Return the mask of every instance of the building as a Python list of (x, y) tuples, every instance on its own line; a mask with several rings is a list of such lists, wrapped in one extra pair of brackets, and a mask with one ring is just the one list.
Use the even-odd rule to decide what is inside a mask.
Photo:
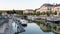
[(27, 10), (23, 10), (23, 14), (31, 14), (35, 11), (32, 9), (25, 9)]
[(43, 4), (40, 8), (36, 9), (36, 12), (44, 12), (51, 11), (56, 12), (54, 11), (60, 12), (60, 4)]
[(38, 11), (43, 12), (51, 11), (53, 7), (53, 5), (51, 4), (43, 4), (41, 7), (36, 10), (36, 12), (40, 12)]

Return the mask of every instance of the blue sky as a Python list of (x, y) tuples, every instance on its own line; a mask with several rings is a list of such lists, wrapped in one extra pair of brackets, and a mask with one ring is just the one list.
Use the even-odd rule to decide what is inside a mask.
[(34, 9), (39, 8), (42, 4), (47, 3), (52, 3), (50, 4), (57, 3), (59, 4), (60, 2), (60, 0), (0, 0), (0, 10), (8, 10), (17, 9), (15, 10), (19, 9), (18, 10), (24, 9), (22, 10), (27, 9)]

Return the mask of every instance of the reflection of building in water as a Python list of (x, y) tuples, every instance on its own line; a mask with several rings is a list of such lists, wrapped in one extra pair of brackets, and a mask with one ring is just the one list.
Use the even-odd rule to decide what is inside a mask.
[(56, 26), (52, 28), (52, 31), (55, 33), (60, 34), (60, 26)]
[(56, 24), (48, 23), (50, 24), (46, 23), (48, 24), (43, 23), (41, 25), (40, 23), (40, 28), (41, 28), (43, 32), (54, 32), (56, 34), (60, 34), (60, 26), (57, 24)]
[(51, 32), (51, 29), (44, 25), (45, 24), (40, 24), (40, 29), (41, 27), (42, 31), (47, 32)]

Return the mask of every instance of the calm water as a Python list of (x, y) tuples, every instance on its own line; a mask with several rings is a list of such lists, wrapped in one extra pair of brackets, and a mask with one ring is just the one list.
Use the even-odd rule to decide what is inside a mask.
[[(24, 27), (25, 31), (21, 33), (18, 34), (53, 34), (53, 32), (46, 32), (42, 31), (42, 30), (39, 25), (38, 25), (35, 23), (28, 23), (27, 26)], [(13, 28), (15, 32), (16, 31), (18, 31), (16, 29), (18, 28), (14, 27)], [(12, 24), (14, 24), (13, 27), (15, 25), (15, 23)]]
[[(24, 27), (25, 31), (21, 33), (18, 34), (56, 34), (60, 32), (60, 27), (59, 29), (60, 26), (58, 27), (53, 24), (48, 23), (50, 24), (48, 24), (44, 23), (46, 24), (42, 23), (28, 23), (26, 27)], [(13, 27), (14, 31), (17, 31), (17, 26), (16, 28), (14, 28), (16, 27)], [(53, 31), (54, 31), (54, 32), (53, 33)]]
[(41, 28), (40, 29), (40, 25), (39, 27), (36, 23), (28, 23), (26, 27), (24, 27), (25, 30), (26, 31), (19, 34), (54, 34), (51, 32), (43, 32)]

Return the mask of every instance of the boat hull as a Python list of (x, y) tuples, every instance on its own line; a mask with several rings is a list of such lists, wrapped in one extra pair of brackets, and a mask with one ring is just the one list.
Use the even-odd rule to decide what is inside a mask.
[(27, 26), (27, 24), (22, 24), (22, 26)]
[(57, 25), (60, 21), (55, 21), (49, 20), (45, 20), (46, 22), (57, 23)]

